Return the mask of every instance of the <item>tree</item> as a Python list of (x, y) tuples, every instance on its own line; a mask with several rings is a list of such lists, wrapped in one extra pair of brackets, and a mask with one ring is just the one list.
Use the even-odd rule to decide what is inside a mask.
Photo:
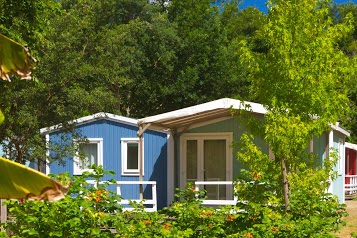
[[(352, 14), (353, 16), (353, 21), (354, 29), (352, 34), (345, 38), (340, 40), (338, 43), (340, 47), (348, 57), (353, 58), (355, 57), (357, 50), (357, 5), (351, 2), (344, 4), (333, 4), (331, 12), (332, 18), (335, 23), (338, 24), (344, 21)], [(357, 100), (357, 91), (356, 84), (350, 83), (348, 89), (348, 94), (350, 101), (350, 105), (351, 109), (348, 114), (347, 117), (342, 120), (343, 126), (351, 132), (351, 136), (347, 140), (355, 144), (357, 141), (357, 116), (356, 112), (357, 112), (356, 108)]]
[[(238, 8), (233, 3), (225, 5), (221, 8), (216, 7), (211, 5), (209, 0), (200, 1), (188, 0), (179, 1), (173, 0), (167, 6), (168, 17), (171, 22), (177, 25), (177, 34), (181, 40), (176, 51), (176, 55), (177, 59), (173, 69), (170, 92), (164, 100), (165, 102), (156, 113), (159, 113), (197, 104), (224, 97), (242, 97), (246, 95), (246, 83), (245, 71), (239, 63), (239, 55), (235, 54), (237, 46), (234, 41), (235, 37), (230, 36), (234, 27), (226, 27), (227, 22), (236, 22), (235, 19), (240, 17)], [(240, 32), (233, 35), (235, 36), (240, 34)], [(242, 87), (235, 87), (239, 85)]]
[[(67, 192), (68, 188), (44, 175), (34, 170), (29, 169), (24, 166), (6, 159), (0, 158), (1, 181), (0, 198), (11, 199), (23, 199), (28, 198), (34, 199), (49, 200), (51, 201), (63, 198)], [(4, 36), (5, 35), (0, 34), (0, 76), (5, 80), (10, 81), (9, 75), (16, 75), (22, 78), (30, 78), (30, 69), (33, 65), (31, 62), (31, 56), (27, 50), (27, 49), (11, 39)], [(2, 111), (0, 109), (0, 124), (2, 124), (4, 119)]]
[[(237, 42), (242, 39), (253, 40), (251, 47), (259, 49), (260, 39), (255, 33), (260, 27), (260, 20), (265, 18), (263, 14), (253, 9), (241, 12), (234, 3), (225, 5), (222, 9), (210, 6), (209, 1), (200, 1), (191, 9), (190, 1), (173, 1), (168, 7), (161, 1), (157, 4), (150, 4), (147, 0), (73, 1), (56, 1), (46, 0), (34, 2), (30, 0), (19, 3), (20, 10), (12, 9), (16, 6), (3, 0), (0, 18), (0, 27), (30, 46), (39, 62), (33, 73), (34, 81), (27, 83), (16, 80), (11, 84), (0, 82), (2, 89), (0, 103), (8, 119), (1, 127), (0, 138), (2, 145), (12, 159), (21, 163), (30, 160), (45, 160), (45, 142), (38, 132), (40, 128), (61, 123), (65, 126), (67, 121), (80, 117), (103, 111), (137, 118), (160, 113), (223, 97), (234, 97), (247, 98), (250, 83), (246, 76), (247, 72), (239, 62), (239, 54), (235, 53), (239, 46)], [(26, 24), (11, 24), (11, 18)], [(253, 19), (250, 24), (245, 24), (246, 19)], [(31, 14), (24, 14), (29, 7)]]
[[(287, 1), (278, 0), (269, 2), (270, 6), (267, 21), (260, 33), (264, 36), (269, 50), (265, 53), (252, 52), (243, 42), (242, 55), (244, 62), (250, 73), (254, 97), (268, 109), (263, 122), (258, 122), (259, 134), (270, 146), (275, 156), (275, 164), (271, 166), (277, 171), (277, 166), (280, 167), (280, 175), (271, 177), (271, 179), (280, 180), (281, 192), (287, 211), (292, 204), (296, 205), (300, 201), (297, 195), (303, 190), (301, 186), (311, 187), (311, 191), (317, 191), (318, 196), (323, 197), (328, 185), (326, 181), (331, 175), (331, 165), (330, 161), (333, 157), (332, 151), (321, 169), (315, 162), (313, 154), (306, 154), (306, 148), (310, 140), (329, 130), (331, 124), (339, 120), (348, 110), (347, 86), (351, 81), (354, 74), (354, 64), (337, 46), (337, 42), (352, 32), (351, 16), (347, 17), (345, 22), (334, 25), (329, 15), (329, 7), (330, 1), (312, 1), (306, 0), (300, 1)], [(259, 172), (265, 173), (269, 166), (263, 168), (253, 162)], [(253, 153), (252, 147), (248, 147), (247, 154), (242, 152), (241, 156)], [(306, 185), (303, 176), (312, 176)], [(246, 164), (253, 161), (243, 159)], [(250, 141), (248, 137), (245, 142)]]
[[(173, 68), (177, 61), (177, 52), (180, 42), (175, 25), (169, 22), (167, 18), (167, 14), (163, 13), (154, 15), (150, 21), (145, 21), (140, 18), (135, 19), (126, 24), (117, 25), (115, 28), (107, 30), (100, 39), (97, 49), (98, 51), (96, 75), (105, 83), (117, 99), (117, 109), (124, 115), (134, 117), (141, 117), (162, 110), (162, 102), (166, 100), (173, 92), (172, 87), (175, 82), (174, 72)], [(108, 62), (108, 56), (113, 60)]]
[[(37, 81), (26, 82), (18, 80), (16, 76), (11, 77), (16, 80), (11, 83), (3, 81), (0, 82), (2, 90), (1, 91), (0, 107), (3, 111), (7, 120), (1, 126), (1, 134), (0, 136), (1, 144), (5, 146), (4, 151), (7, 151), (7, 146), (18, 149), (18, 156), (11, 158), (19, 162), (23, 162), (23, 158), (18, 157), (24, 155), (22, 147), (29, 147), (30, 141), (39, 136), (35, 136), (38, 127), (33, 128), (33, 124), (37, 125), (37, 109), (33, 110), (36, 104), (29, 95), (36, 95), (36, 93), (32, 94)], [(23, 45), (29, 45), (32, 53), (36, 59), (41, 60), (42, 53), (39, 49), (39, 45), (48, 45), (45, 35), (49, 28), (48, 23), (48, 19), (58, 11), (58, 3), (50, 0), (36, 1), (12, 1), (2, 0), (0, 3), (0, 31)], [(26, 110), (19, 110), (21, 105)], [(28, 65), (32, 63), (28, 60)], [(21, 50), (26, 53), (25, 49)], [(27, 67), (23, 68), (27, 71)], [(30, 135), (27, 131), (31, 131)], [(28, 142), (25, 138), (29, 138)], [(18, 144), (20, 142), (23, 144)]]

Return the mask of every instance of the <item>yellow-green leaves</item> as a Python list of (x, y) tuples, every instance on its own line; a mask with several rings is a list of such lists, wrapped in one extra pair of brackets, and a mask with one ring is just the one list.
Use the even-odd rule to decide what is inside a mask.
[(1, 34), (0, 35), (0, 76), (2, 79), (10, 81), (10, 77), (8, 76), (15, 75), (19, 76), (23, 79), (31, 79), (31, 73), (30, 69), (33, 65), (35, 61), (31, 56), (26, 48), (9, 38)]
[(0, 126), (2, 124), (5, 118), (5, 117), (1, 110), (0, 111)]
[[(290, 200), (292, 205), (302, 197), (307, 196), (305, 200), (310, 201), (307, 195), (302, 193), (305, 185), (311, 190), (319, 191), (315, 199), (321, 199), (326, 188), (321, 189), (321, 183), (329, 178), (329, 171), (321, 171), (323, 155), (319, 151), (320, 167), (316, 166), (317, 157), (307, 152), (309, 142), (314, 138), (319, 138), (327, 131), (331, 129), (330, 124), (340, 120), (348, 111), (347, 87), (354, 79), (355, 69), (355, 62), (346, 56), (338, 46), (339, 41), (352, 34), (353, 28), (351, 21), (352, 16), (347, 16), (345, 21), (337, 24), (332, 21), (329, 4), (332, 2), (328, 0), (270, 0), (267, 21), (259, 34), (264, 37), (268, 50), (264, 52), (255, 52), (248, 48), (246, 43), (242, 42), (241, 61), (248, 70), (252, 85), (251, 90), (258, 101), (268, 109), (265, 119), (261, 124), (263, 138), (275, 155), (275, 160), (281, 164), (281, 181), (286, 209), (289, 210)], [(310, 184), (304, 184), (304, 177), (318, 170), (320, 175), (313, 178)], [(258, 164), (242, 160), (249, 166)], [(258, 155), (258, 153), (251, 150), (249, 155)], [(260, 171), (264, 170), (265, 166), (260, 166)], [(246, 155), (248, 159), (255, 157)], [(310, 187), (315, 186), (315, 190)]]
[(65, 186), (55, 181), (41, 172), (32, 169), (20, 164), (4, 158), (0, 158), (0, 199), (23, 199), (42, 200), (55, 201), (64, 198), (64, 196), (68, 190), (68, 186)]

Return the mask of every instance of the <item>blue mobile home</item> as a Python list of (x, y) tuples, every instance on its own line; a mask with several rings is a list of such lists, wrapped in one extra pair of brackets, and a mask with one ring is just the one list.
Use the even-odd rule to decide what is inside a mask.
[[(114, 176), (110, 175), (106, 175), (105, 180), (114, 179), (117, 181), (139, 181), (139, 140), (137, 135), (138, 129), (137, 120), (108, 113), (97, 113), (97, 114), (77, 119), (72, 122), (76, 131), (80, 136), (85, 138), (85, 143), (82, 144), (84, 152), (86, 156), (86, 160), (79, 160), (76, 156), (65, 158), (62, 163), (53, 162), (48, 164), (46, 168), (46, 174), (50, 173), (57, 174), (68, 172), (72, 175), (80, 175), (83, 171), (87, 171), (91, 164), (102, 165), (105, 170), (114, 170), (116, 174)], [(157, 205), (159, 209), (167, 205), (167, 146), (168, 134), (166, 133), (153, 130), (146, 130), (143, 136), (143, 181), (156, 181), (157, 199)], [(41, 129), (41, 133), (45, 135), (48, 143), (58, 145), (72, 143), (75, 145), (81, 142), (76, 138), (71, 138), (72, 134), (67, 134), (60, 124), (49, 128), (45, 128)], [(139, 186), (129, 185), (122, 185), (121, 192), (122, 197), (126, 199), (139, 199)], [(144, 198), (149, 199), (152, 197), (150, 185), (144, 187)], [(56, 152), (48, 150), (49, 157), (56, 157)], [(111, 189), (115, 190), (114, 184)]]
[[(238, 148), (230, 146), (235, 141), (239, 141), (241, 136), (246, 130), (240, 121), (231, 116), (231, 109), (242, 109), (242, 101), (226, 98), (157, 115), (136, 120), (111, 114), (100, 113), (75, 120), (76, 129), (86, 137), (89, 143), (84, 149), (88, 159), (87, 163), (93, 163), (102, 164), (105, 169), (115, 170), (116, 174), (114, 179), (118, 181), (139, 181), (139, 165), (141, 160), (138, 151), (143, 150), (143, 181), (157, 181), (157, 195), (158, 209), (168, 205), (174, 200), (175, 187), (185, 188), (186, 182), (211, 183), (205, 187), (209, 200), (220, 201), (232, 199), (232, 185), (228, 185), (238, 174), (242, 166), (235, 158)], [(319, 138), (315, 138), (310, 142), (308, 150), (316, 153), (320, 161), (326, 158), (331, 148), (336, 148), (339, 152), (340, 159), (334, 170), (339, 173), (337, 179), (331, 182), (329, 191), (339, 197), (340, 202), (344, 202), (344, 169), (345, 137), (350, 135), (336, 123), (332, 128)], [(73, 175), (80, 174), (86, 166), (75, 158), (66, 158), (67, 163), (64, 165), (52, 163), (46, 168), (46, 173), (60, 173), (68, 171)], [(65, 132), (61, 131), (61, 126), (56, 126), (49, 128), (45, 128), (40, 131), (46, 135), (47, 141), (53, 143), (60, 143)], [(122, 185), (122, 196), (126, 199), (138, 199), (139, 189), (130, 185)], [(245, 102), (251, 106), (251, 112), (257, 116), (263, 118), (266, 110), (261, 104)], [(270, 157), (274, 156), (267, 145), (262, 141), (255, 141)], [(146, 188), (144, 192), (144, 198), (150, 198), (151, 190)], [(129, 161), (130, 156), (135, 159)], [(55, 152), (48, 151), (50, 155)]]

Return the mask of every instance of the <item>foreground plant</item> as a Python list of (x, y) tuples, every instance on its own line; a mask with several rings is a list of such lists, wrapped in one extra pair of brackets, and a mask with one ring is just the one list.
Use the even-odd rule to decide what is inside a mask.
[(14, 221), (6, 224), (5, 227), (11, 231), (13, 237), (108, 237), (104, 231), (113, 226), (112, 221), (113, 214), (122, 211), (122, 207), (118, 204), (120, 197), (107, 190), (106, 188), (110, 182), (96, 186), (88, 185), (87, 181), (90, 177), (98, 180), (106, 174), (101, 167), (95, 167), (93, 174), (87, 173), (78, 177), (69, 177), (69, 174), (63, 174), (55, 176), (60, 182), (70, 184), (69, 192), (63, 200), (55, 202), (42, 201), (9, 201), (8, 204), (10, 216), (14, 216)]
[[(110, 182), (102, 184), (99, 182), (103, 175), (111, 172), (103, 171), (102, 167), (94, 168), (94, 174), (85, 174), (81, 176), (69, 177), (67, 173), (55, 176), (59, 181), (65, 184), (71, 184), (68, 195), (61, 201), (54, 202), (26, 201), (22, 202), (16, 201), (9, 201), (10, 215), (13, 221), (2, 226), (10, 231), (12, 237), (122, 237), (130, 238), (145, 237), (238, 237), (243, 238), (252, 237), (329, 237), (329, 231), (335, 230), (341, 222), (341, 217), (345, 214), (344, 206), (339, 204), (335, 198), (326, 196), (323, 200), (317, 201), (321, 197), (302, 190), (298, 198), (292, 197), (290, 211), (285, 211), (282, 201), (275, 198), (276, 185), (267, 182), (267, 176), (251, 171), (246, 171), (246, 180), (241, 180), (236, 185), (237, 194), (242, 200), (246, 199), (250, 201), (240, 201), (234, 206), (221, 207), (217, 209), (205, 207), (201, 202), (205, 197), (205, 191), (196, 191), (192, 185), (188, 185), (187, 189), (179, 190), (176, 195), (178, 200), (166, 208), (157, 212), (146, 212), (142, 204), (131, 204), (135, 209), (131, 212), (123, 210), (123, 207), (118, 204), (120, 198), (107, 189)], [(304, 199), (310, 199), (313, 204), (309, 207), (300, 206)], [(98, 186), (88, 186), (86, 180), (95, 178)], [(5, 233), (0, 233), (0, 237), (6, 237)]]

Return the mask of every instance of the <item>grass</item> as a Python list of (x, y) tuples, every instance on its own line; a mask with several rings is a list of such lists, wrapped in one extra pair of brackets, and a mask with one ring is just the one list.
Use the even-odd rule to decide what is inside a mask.
[(347, 207), (347, 211), (349, 214), (350, 215), (343, 219), (346, 223), (346, 226), (342, 227), (341, 228), (340, 232), (335, 235), (340, 238), (350, 238), (352, 232), (357, 232), (357, 200), (347, 200), (346, 203)]

